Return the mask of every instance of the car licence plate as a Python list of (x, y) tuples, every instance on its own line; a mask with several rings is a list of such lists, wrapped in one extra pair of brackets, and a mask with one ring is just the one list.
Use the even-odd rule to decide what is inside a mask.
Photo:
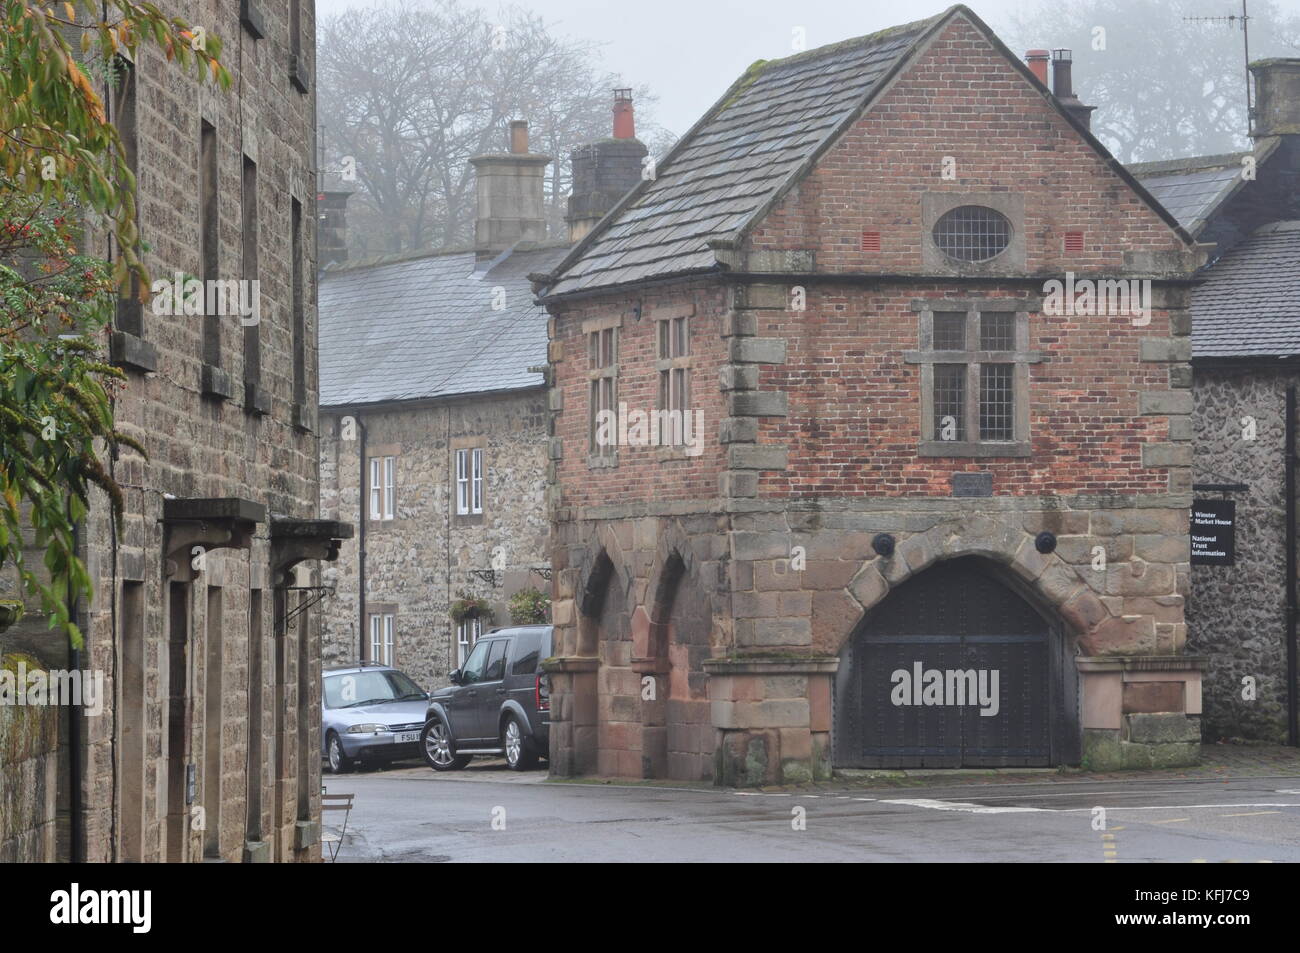
[(394, 735), (394, 744), (417, 743), (419, 739), (419, 731), (413, 731), (411, 732), (401, 732)]

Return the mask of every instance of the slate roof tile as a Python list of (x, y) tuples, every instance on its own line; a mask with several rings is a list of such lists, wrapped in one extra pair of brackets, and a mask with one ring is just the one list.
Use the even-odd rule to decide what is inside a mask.
[[(320, 405), (327, 407), (518, 389), (543, 385), (542, 375), (526, 370), (547, 360), (547, 314), (536, 305), (527, 274), (551, 269), (568, 252), (568, 246), (543, 246), (514, 252), (490, 271), (476, 277), (473, 251), (442, 252), (396, 261), (325, 270), (319, 285), (319, 326)], [(493, 288), (505, 289), (505, 308), (492, 310)]]
[(708, 241), (745, 228), (803, 163), (807, 162), (870, 96), (887, 74), (946, 13), (891, 30), (768, 63), (756, 64), (659, 164), (654, 181), (643, 183), (605, 225), (590, 236), (564, 265), (546, 294), (558, 294), (707, 269), (717, 265)]
[(1244, 185), (1242, 160), (1254, 154), (1257, 164), (1264, 164), (1276, 148), (1275, 142), (1256, 153), (1250, 151), (1216, 155), (1192, 157), (1154, 162), (1128, 164), (1127, 169), (1178, 221), (1193, 237), (1200, 233), (1219, 207), (1239, 188)]
[(1300, 355), (1300, 221), (1285, 221), (1262, 226), (1204, 271), (1205, 282), (1193, 291), (1193, 357), (1198, 358)]

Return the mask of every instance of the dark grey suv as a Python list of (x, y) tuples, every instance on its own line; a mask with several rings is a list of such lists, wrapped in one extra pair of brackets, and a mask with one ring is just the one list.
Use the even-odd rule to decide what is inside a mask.
[(524, 770), (535, 766), (539, 758), (548, 757), (549, 723), (549, 686), (540, 664), (551, 655), (552, 625), (531, 625), (496, 630), (479, 638), (462, 668), (449, 673), (452, 685), (432, 692), (419, 746), (428, 764), (439, 772), (463, 768), (474, 755), (503, 755), (511, 769)]

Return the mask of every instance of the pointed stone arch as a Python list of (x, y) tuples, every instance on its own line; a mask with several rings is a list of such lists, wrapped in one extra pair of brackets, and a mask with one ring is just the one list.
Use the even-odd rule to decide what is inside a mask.
[(641, 679), (652, 678), (655, 689), (651, 697), (641, 693), (643, 777), (689, 780), (711, 780), (714, 740), (704, 660), (709, 656), (713, 627), (711, 594), (700, 577), (699, 565), (688, 535), (675, 520), (660, 525), (655, 555), (645, 593), (646, 604), (636, 608), (633, 621), (633, 667)]
[(600, 620), (611, 585), (616, 587), (626, 602), (630, 602), (634, 579), (615, 532), (606, 524), (597, 524), (588, 535), (583, 562), (579, 568), (580, 585), (577, 594), (577, 635), (573, 654), (593, 658), (597, 652), (600, 630)]
[[(1080, 654), (1092, 654), (1122, 620), (1113, 616), (1077, 568), (1064, 561), (1057, 553), (1040, 553), (1035, 546), (1035, 537), (1021, 528), (980, 515), (946, 521), (900, 541), (890, 557), (877, 556), (865, 562), (846, 588), (864, 615), (885, 598), (891, 589), (940, 561), (974, 555), (1004, 568), (1004, 580), (1033, 604), (1060, 620), (1065, 637), (1076, 643)], [(838, 634), (837, 653), (841, 651), (852, 630)]]
[(655, 554), (646, 591), (647, 605), (644, 610), (645, 620), (639, 620), (641, 628), (646, 628), (645, 638), (636, 646), (636, 655), (643, 657), (662, 656), (667, 650), (667, 628), (681, 580), (686, 577), (698, 579), (698, 569), (694, 553), (687, 535), (676, 520), (663, 523), (659, 528)]
[[(967, 552), (936, 560), (895, 586), (865, 614), (843, 647), (836, 677), (833, 736), (835, 764), (846, 767), (1034, 767), (1077, 763), (1081, 753), (1080, 682), (1070, 638), (1059, 615), (1003, 565), (980, 553)], [(930, 695), (936, 673), (955, 689), (947, 694)], [(925, 701), (920, 700), (922, 669), (927, 680)], [(961, 679), (969, 677), (972, 694), (966, 695)]]

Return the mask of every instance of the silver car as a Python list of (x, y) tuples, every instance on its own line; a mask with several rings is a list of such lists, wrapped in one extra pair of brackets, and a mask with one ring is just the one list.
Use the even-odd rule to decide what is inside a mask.
[(419, 737), (424, 724), (429, 695), (403, 673), (388, 666), (366, 663), (358, 666), (330, 669), (323, 674), (322, 754), (331, 773), (344, 773), (359, 763), (383, 763), (421, 756)]

